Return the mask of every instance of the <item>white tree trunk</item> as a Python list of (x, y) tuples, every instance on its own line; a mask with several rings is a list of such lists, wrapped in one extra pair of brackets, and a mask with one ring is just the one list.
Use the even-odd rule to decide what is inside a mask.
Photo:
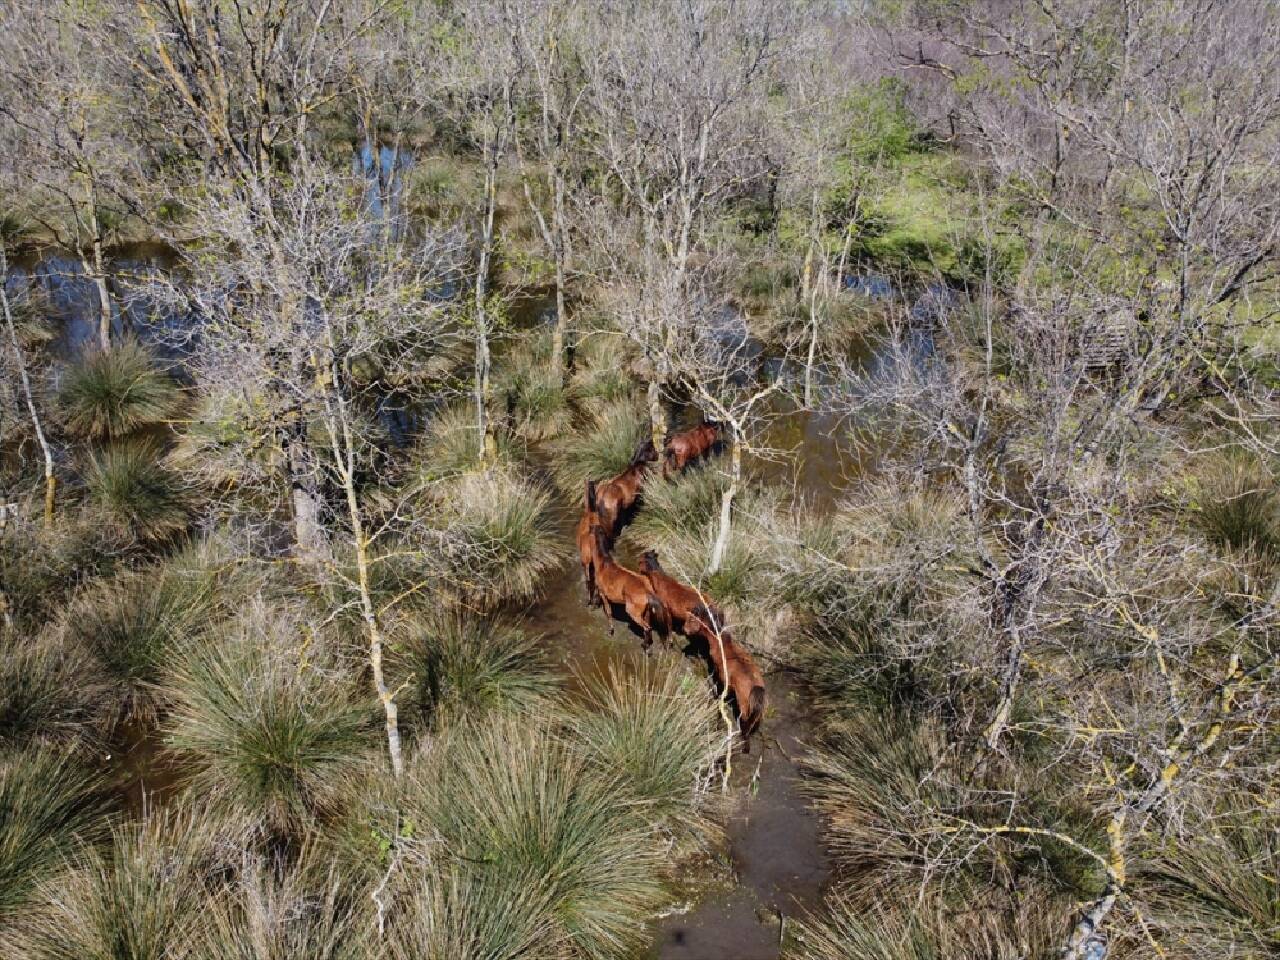
[(26, 405), (31, 418), (35, 435), (43, 456), (45, 488), (44, 509), (44, 521), (48, 526), (53, 523), (56, 486), (56, 479), (51, 448), (46, 438), (35, 402), (25, 361), (18, 338), (5, 283), (7, 276), (7, 254), (0, 246), (0, 301), (9, 335), (11, 348), (18, 373)]
[(741, 477), (741, 447), (734, 431), (730, 460), (730, 482), (722, 496), (718, 534), (715, 543), (708, 571), (713, 574), (719, 571), (729, 544), (731, 532), (732, 506), (740, 485)]

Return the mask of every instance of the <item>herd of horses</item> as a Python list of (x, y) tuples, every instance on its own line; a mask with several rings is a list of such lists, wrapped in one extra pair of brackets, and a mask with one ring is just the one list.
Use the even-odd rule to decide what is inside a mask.
[[(647, 652), (655, 632), (664, 638), (676, 634), (683, 636), (695, 650), (709, 659), (718, 684), (731, 695), (737, 709), (745, 753), (750, 751), (750, 738), (763, 718), (766, 696), (762, 673), (745, 647), (735, 640), (720, 608), (700, 591), (671, 577), (661, 567), (657, 553), (651, 549), (643, 554), (638, 571), (625, 567), (613, 557), (612, 546), (639, 504), (646, 478), (659, 457), (652, 439), (640, 444), (627, 468), (607, 481), (586, 480), (584, 511), (577, 528), (576, 537), (589, 606), (600, 605), (613, 633), (616, 622), (625, 622), (640, 632)], [(667, 438), (662, 451), (662, 474), (665, 479), (702, 459), (714, 450), (720, 439), (720, 425), (710, 421)]]

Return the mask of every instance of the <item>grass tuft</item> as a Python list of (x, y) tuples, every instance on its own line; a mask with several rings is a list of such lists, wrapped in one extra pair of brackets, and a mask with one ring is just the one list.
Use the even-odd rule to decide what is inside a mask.
[(626, 794), (641, 805), (650, 820), (671, 831), (705, 834), (711, 829), (704, 816), (713, 797), (710, 780), (722, 747), (723, 730), (715, 703), (704, 680), (695, 676), (680, 658), (665, 658), (659, 663), (646, 662), (635, 676), (624, 676), (614, 672), (587, 685), (585, 703), (570, 719), (576, 741), (592, 764), (621, 778)]
[(13, 631), (0, 631), (0, 740), (9, 745), (30, 745), (70, 744), (97, 739), (102, 704), (109, 691), (85, 648), (65, 642), (64, 636), (54, 631), (44, 632), (32, 639), (20, 637)]
[[(482, 451), (473, 407), (467, 404), (459, 404), (439, 411), (429, 425), (425, 436), (412, 456), (420, 479), (427, 482), (477, 470), (482, 466)], [(499, 463), (507, 463), (512, 458), (508, 440), (500, 432), (497, 436)]]
[(558, 487), (572, 497), (581, 498), (586, 479), (604, 480), (614, 476), (629, 466), (639, 444), (648, 435), (649, 421), (634, 404), (627, 401), (618, 401), (591, 407), (587, 424), (571, 431), (554, 444), (552, 451), (552, 473)]
[(103, 812), (98, 779), (67, 754), (51, 750), (36, 750), (24, 753), (9, 753), (0, 758), (0, 927), (18, 918), (28, 908), (37, 884), (55, 874), (77, 838), (93, 834)]
[(516, 436), (528, 442), (538, 442), (563, 434), (570, 426), (572, 414), (567, 395), (550, 361), (550, 332), (535, 337), (528, 335), (525, 343), (510, 353), (498, 386), (505, 398), (505, 404), (510, 413), (509, 427)]
[(185, 650), (163, 684), (173, 705), (166, 741), (192, 770), (191, 789), (227, 812), (280, 833), (294, 833), (313, 822), (331, 796), (332, 782), (354, 766), (374, 743), (369, 705), (354, 698), (352, 686), (323, 648), (316, 648), (313, 635), (284, 611), (256, 607), (217, 643), (198, 644)]
[(172, 418), (180, 400), (180, 388), (157, 364), (145, 347), (133, 340), (126, 340), (107, 350), (90, 353), (69, 371), (60, 393), (67, 431), (74, 435), (100, 441), (120, 438), (145, 427), (163, 423)]
[(504, 622), (468, 618), (456, 612), (412, 624), (391, 655), (391, 668), (411, 686), (401, 697), (402, 715), (406, 720), (437, 725), (485, 718), (498, 713), (528, 711), (544, 703), (558, 687), (558, 677), (535, 638)]
[(1263, 465), (1255, 458), (1243, 453), (1234, 453), (1216, 459), (1203, 470), (1200, 476), (1199, 517), (1201, 526), (1209, 540), (1218, 546), (1233, 551), (1259, 556), (1272, 561), (1280, 559), (1280, 490)]
[(120, 537), (135, 537), (145, 540), (161, 540), (183, 532), (188, 522), (186, 489), (184, 483), (161, 463), (159, 451), (151, 444), (138, 443), (113, 447), (92, 455), (86, 480), (91, 498), (106, 524)]
[(531, 598), (539, 592), (548, 573), (557, 567), (562, 559), (550, 513), (550, 498), (547, 492), (508, 469), (499, 468), (482, 473), (464, 474), (449, 481), (440, 491), (434, 521), (455, 544), (444, 559), (451, 587), (459, 595), (486, 609), (507, 601)]

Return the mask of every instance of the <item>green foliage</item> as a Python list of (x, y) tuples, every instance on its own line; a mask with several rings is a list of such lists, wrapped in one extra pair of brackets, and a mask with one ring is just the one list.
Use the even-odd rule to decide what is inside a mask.
[(571, 393), (588, 411), (600, 403), (614, 403), (623, 401), (632, 396), (635, 390), (635, 381), (628, 371), (626, 344), (618, 334), (607, 330), (587, 334), (579, 338), (575, 345), (574, 368), (571, 380)]
[(628, 534), (641, 543), (666, 543), (684, 538), (703, 537), (708, 529), (718, 523), (723, 493), (728, 487), (728, 474), (724, 472), (723, 459), (717, 458), (664, 479), (657, 466), (646, 482), (644, 489), (644, 505), (628, 528)]
[(391, 960), (451, 960), (455, 958), (476, 958), (480, 960), (557, 960), (565, 955), (554, 921), (555, 907), (544, 888), (536, 883), (504, 883), (447, 861), (423, 871), (422, 883), (411, 892), (403, 915), (394, 923), (388, 945)]
[(455, 612), (408, 624), (407, 636), (397, 642), (389, 658), (391, 671), (411, 686), (400, 698), (403, 719), (439, 725), (466, 720), (482, 721), (495, 713), (531, 711), (544, 704), (558, 686), (558, 678), (537, 640), (505, 622), (474, 619)]
[(149, 443), (130, 443), (111, 447), (92, 455), (86, 480), (91, 501), (103, 520), (118, 537), (159, 540), (176, 535), (186, 528), (188, 521), (188, 497), (185, 483), (161, 463), (159, 450)]
[(551, 341), (549, 332), (524, 334), (525, 340), (520, 347), (510, 353), (498, 383), (509, 417), (510, 429), (523, 440), (534, 442), (558, 436), (569, 427), (572, 417), (567, 395), (551, 363), (550, 351)]
[(12, 923), (27, 908), (37, 883), (54, 875), (77, 837), (90, 837), (103, 811), (97, 778), (67, 754), (45, 748), (22, 753), (8, 752), (0, 758), (0, 924)]
[(1224, 807), (1224, 814), (1165, 844), (1134, 877), (1135, 887), (1143, 891), (1150, 905), (1149, 913), (1171, 957), (1188, 960), (1194, 957), (1229, 956), (1249, 960), (1265, 960), (1280, 954), (1280, 897), (1277, 893), (1275, 867), (1280, 860), (1280, 825), (1273, 809), (1257, 816), (1243, 813), (1257, 805), (1255, 797), (1233, 796)]
[(67, 430), (75, 435), (96, 440), (116, 439), (146, 427), (166, 422), (173, 416), (180, 399), (180, 392), (176, 383), (158, 367), (150, 353), (136, 341), (127, 340), (109, 349), (88, 354), (68, 372), (60, 394)]
[(628, 467), (639, 445), (648, 435), (649, 421), (632, 402), (617, 401), (609, 403), (591, 405), (588, 410), (589, 421), (581, 427), (570, 431), (552, 446), (552, 471), (558, 488), (580, 503), (586, 479), (607, 480)]
[(714, 765), (720, 755), (724, 732), (707, 683), (693, 674), (679, 658), (664, 658), (655, 664), (647, 661), (634, 677), (612, 673), (587, 685), (585, 701), (570, 720), (576, 742), (599, 770), (619, 776), (627, 795), (642, 805), (647, 816), (671, 832), (705, 833), (709, 829), (704, 814), (713, 794), (710, 783)]
[(297, 833), (325, 808), (335, 782), (374, 745), (372, 717), (368, 704), (355, 699), (353, 683), (344, 676), (338, 663), (307, 629), (283, 610), (257, 608), (215, 643), (197, 644), (182, 652), (163, 682), (166, 698), (173, 703), (165, 741), (192, 770), (191, 790), (233, 815), (281, 833)]
[[(483, 458), (483, 443), (477, 425), (474, 407), (467, 404), (460, 404), (439, 411), (432, 420), (423, 439), (413, 453), (411, 470), (416, 474), (419, 482), (427, 483), (477, 469), (481, 466)], [(510, 462), (511, 450), (506, 437), (500, 433), (497, 437), (499, 462)]]

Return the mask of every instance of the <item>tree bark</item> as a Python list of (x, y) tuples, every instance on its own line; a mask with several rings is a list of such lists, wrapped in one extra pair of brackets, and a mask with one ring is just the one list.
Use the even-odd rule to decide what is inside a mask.
[(736, 435), (736, 431), (732, 431), (733, 435), (731, 439), (732, 445), (730, 457), (730, 482), (722, 496), (718, 534), (715, 543), (708, 571), (713, 574), (719, 571), (730, 540), (732, 512), (732, 507), (741, 482), (741, 447)]
[(8, 276), (7, 253), (0, 245), (0, 301), (9, 335), (11, 348), (22, 388), (25, 402), (32, 421), (34, 432), (43, 457), (45, 486), (44, 507), (44, 523), (51, 526), (53, 522), (57, 481), (54, 471), (52, 451), (45, 434), (34, 400), (30, 380), (13, 319), (5, 282)]

